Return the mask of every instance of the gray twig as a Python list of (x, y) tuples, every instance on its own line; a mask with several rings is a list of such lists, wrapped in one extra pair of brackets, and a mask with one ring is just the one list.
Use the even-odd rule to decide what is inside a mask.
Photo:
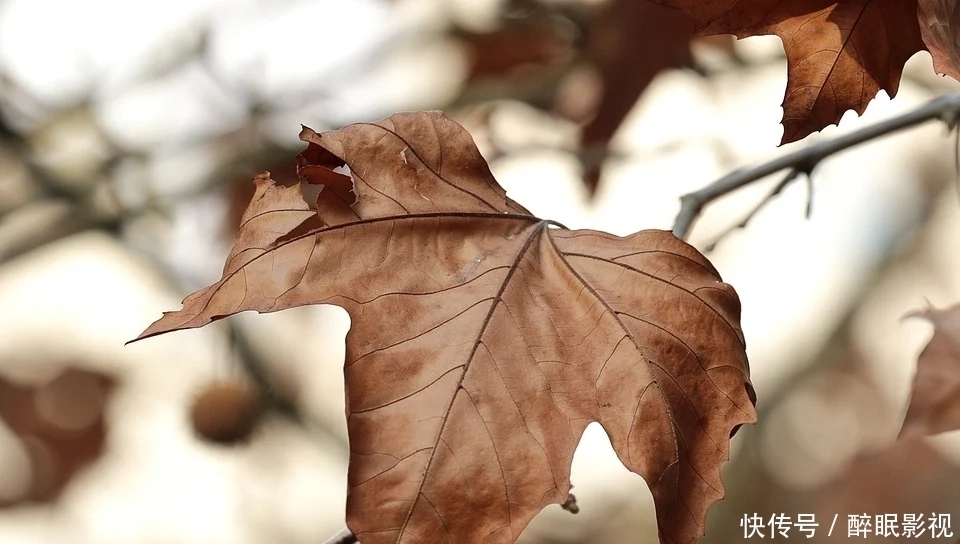
[(682, 239), (687, 238), (694, 222), (700, 215), (704, 207), (713, 201), (746, 185), (786, 169), (809, 175), (824, 158), (843, 150), (891, 133), (921, 124), (933, 119), (941, 120), (952, 128), (960, 117), (960, 94), (939, 97), (907, 113), (860, 129), (831, 140), (823, 141), (748, 169), (739, 169), (719, 179), (699, 190), (682, 196), (680, 209), (673, 228), (674, 235)]

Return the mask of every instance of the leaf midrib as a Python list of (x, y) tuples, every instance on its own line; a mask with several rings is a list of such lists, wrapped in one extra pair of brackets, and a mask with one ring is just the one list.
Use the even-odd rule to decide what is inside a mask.
[[(476, 339), (464, 364), (463, 369), (443, 416), (443, 423), (439, 431), (420, 480), (416, 495), (404, 521), (399, 530), (397, 542), (401, 540), (422, 494), (424, 486), (442, 436), (449, 420), (451, 411), (483, 337), (497, 307), (502, 300), (503, 296), (521, 261), (540, 234), (553, 222), (541, 220), (539, 225), (531, 232), (518, 252), (502, 282), (498, 291), (493, 300), (486, 316), (478, 331)], [(494, 451), (498, 456), (498, 464), (500, 464), (499, 455), (495, 447)], [(508, 503), (509, 496), (506, 490), (506, 482), (504, 481)], [(508, 519), (511, 515), (508, 507)]]

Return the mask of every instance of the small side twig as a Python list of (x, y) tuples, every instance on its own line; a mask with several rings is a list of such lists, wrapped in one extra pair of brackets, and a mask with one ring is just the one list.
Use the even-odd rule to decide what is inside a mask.
[(955, 125), (960, 117), (960, 94), (939, 97), (907, 113), (857, 130), (834, 139), (820, 142), (752, 168), (737, 170), (717, 180), (704, 188), (681, 197), (681, 208), (674, 223), (673, 232), (679, 238), (686, 239), (694, 223), (706, 205), (719, 198), (742, 187), (783, 170), (788, 169), (809, 175), (824, 158), (843, 150), (891, 133), (936, 119), (940, 120), (951, 126)]
[[(765, 205), (782, 192), (782, 190), (796, 179), (802, 172), (794, 168), (775, 186), (773, 190), (769, 193), (758, 203), (748, 213), (740, 222), (724, 231), (705, 248), (708, 251), (712, 251), (720, 242), (737, 229), (745, 228), (753, 218)], [(807, 209), (808, 217), (811, 209), (812, 197), (812, 190), (811, 195), (808, 201)], [(807, 175), (808, 181), (811, 177)]]
[(808, 173), (805, 177), (807, 188), (807, 200), (805, 212), (805, 219), (810, 219), (812, 215), (814, 188), (813, 181), (811, 175)]
[(345, 528), (340, 531), (323, 542), (322, 544), (355, 544), (359, 542), (358, 540), (349, 529)]

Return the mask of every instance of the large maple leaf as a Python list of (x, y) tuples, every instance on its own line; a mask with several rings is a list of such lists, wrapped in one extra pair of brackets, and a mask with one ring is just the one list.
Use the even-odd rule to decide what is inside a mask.
[[(662, 542), (692, 543), (702, 534), (707, 507), (723, 494), (718, 467), (728, 456), (729, 438), (740, 424), (756, 421), (736, 295), (701, 254), (666, 231), (645, 231), (623, 238), (596, 231), (571, 231), (531, 215), (499, 187), (466, 131), (440, 113), (398, 114), (376, 124), (358, 124), (321, 135), (305, 128), (300, 137), (310, 145), (298, 158), (303, 184), (324, 187), (308, 204), (301, 186), (282, 186), (262, 172), (220, 281), (185, 298), (182, 310), (165, 314), (139, 337), (199, 326), (244, 310), (273, 311), (305, 304), (332, 303), (346, 308), (353, 322), (347, 340), (345, 375), (350, 454), (347, 523), (363, 544), (513, 542), (539, 509), (568, 499), (571, 457), (587, 423), (599, 421), (624, 464), (647, 481), (654, 497)], [(353, 178), (335, 171), (346, 162)]]
[(905, 60), (926, 47), (921, 37), (917, 0), (721, 0), (706, 2), (702, 0), (652, 0), (657, 3), (682, 10), (695, 19), (698, 34), (734, 34), (740, 38), (757, 35), (778, 35), (782, 40), (788, 63), (788, 80), (783, 105), (783, 143), (796, 141), (831, 124), (836, 124), (848, 109), (860, 114), (882, 88), (891, 97), (896, 96)]

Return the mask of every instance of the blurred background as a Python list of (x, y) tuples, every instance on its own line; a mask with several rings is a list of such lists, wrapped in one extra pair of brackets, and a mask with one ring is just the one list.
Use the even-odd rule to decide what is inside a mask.
[[(895, 100), (880, 94), (861, 119), (849, 112), (839, 126), (778, 149), (786, 65), (778, 38), (691, 38), (689, 21), (677, 14), (637, 0), (137, 0), (0, 0), (0, 544), (92, 544), (317, 544), (343, 527), (347, 453), (342, 384), (343, 338), (350, 321), (339, 307), (315, 306), (262, 315), (241, 315), (206, 327), (123, 346), (190, 292), (217, 280), (258, 170), (291, 180), (301, 123), (320, 131), (405, 110), (441, 108), (469, 129), (507, 193), (539, 216), (623, 235), (644, 228), (670, 229), (682, 195), (723, 174), (908, 110), (960, 85), (935, 75), (926, 52), (911, 58)], [(739, 293), (761, 423), (738, 432), (724, 477), (728, 497), (710, 510), (704, 543), (741, 541), (743, 515), (815, 514), (821, 528), (811, 542), (845, 542), (847, 514), (960, 513), (960, 443), (951, 433), (926, 441), (894, 443), (906, 406), (917, 355), (933, 332), (928, 322), (902, 317), (929, 304), (942, 307), (960, 300), (960, 219), (954, 139), (942, 125), (930, 124), (856, 148), (823, 162), (813, 175), (812, 215), (805, 219), (809, 187), (796, 182), (708, 255)], [(521, 537), (525, 544), (657, 542), (652, 502), (643, 480), (622, 468), (601, 428), (592, 425), (577, 451), (572, 478), (581, 512), (576, 517), (554, 505), (543, 512)], [(691, 241), (702, 249), (742, 218), (780, 178), (771, 178), (714, 203), (695, 227)], [(825, 537), (833, 515), (840, 515), (832, 538)]]

